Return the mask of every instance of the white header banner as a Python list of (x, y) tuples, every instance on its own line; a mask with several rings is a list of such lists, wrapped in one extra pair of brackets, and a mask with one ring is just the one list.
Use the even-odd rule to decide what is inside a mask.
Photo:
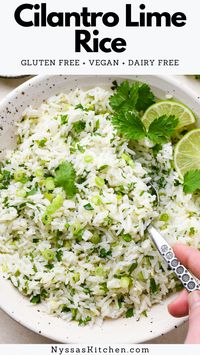
[(113, 0), (99, 2), (92, 0), (74, 0), (70, 1), (62, 0), (35, 1), (29, 0), (9, 0), (0, 2), (0, 24), (1, 42), (0, 75), (31, 74), (117, 74), (198, 74), (200, 70), (200, 53), (198, 41), (200, 30), (199, 14), (200, 10), (200, 1), (176, 0), (123, 0), (119, 1)]

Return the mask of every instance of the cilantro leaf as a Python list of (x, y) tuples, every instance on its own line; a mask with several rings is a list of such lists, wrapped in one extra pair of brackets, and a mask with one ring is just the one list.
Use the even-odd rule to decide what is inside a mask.
[(150, 290), (152, 294), (156, 294), (158, 291), (159, 287), (158, 283), (157, 285), (154, 278), (150, 278)]
[(130, 86), (128, 81), (124, 81), (118, 86), (114, 95), (110, 97), (110, 104), (114, 111), (120, 111), (124, 112), (129, 111), (134, 111), (138, 98), (138, 84), (136, 83), (131, 86)]
[(200, 189), (200, 170), (191, 170), (185, 174), (184, 179), (183, 188), (185, 193), (191, 193), (195, 192), (195, 191)]
[(120, 134), (122, 134), (126, 139), (131, 140), (137, 140), (144, 139), (146, 135), (146, 131), (144, 126), (142, 122), (139, 117), (138, 117), (134, 114), (130, 112), (125, 113), (121, 113), (117, 114), (112, 117), (112, 122), (114, 126)]
[(152, 93), (150, 88), (147, 84), (143, 84), (136, 82), (131, 84), (130, 85), (128, 81), (123, 81), (120, 85), (116, 86), (116, 90), (114, 94), (114, 95), (111, 96), (110, 100), (110, 104), (113, 110), (119, 112), (125, 112), (129, 111), (133, 112), (138, 111), (143, 111), (147, 109), (147, 108), (155, 102), (153, 93)]
[(136, 110), (139, 111), (144, 111), (150, 106), (155, 103), (155, 99), (154, 95), (151, 90), (149, 86), (146, 84), (140, 84), (138, 90), (138, 99), (136, 105)]
[(167, 142), (169, 138), (173, 135), (175, 129), (178, 123), (178, 119), (174, 116), (170, 116), (164, 115), (156, 119), (150, 124), (149, 129), (147, 134), (148, 138), (154, 142), (154, 143), (159, 144)]
[(76, 174), (73, 166), (72, 163), (66, 162), (61, 163), (55, 172), (55, 184), (58, 186), (63, 188), (68, 198), (73, 198), (76, 193), (76, 186), (75, 184)]

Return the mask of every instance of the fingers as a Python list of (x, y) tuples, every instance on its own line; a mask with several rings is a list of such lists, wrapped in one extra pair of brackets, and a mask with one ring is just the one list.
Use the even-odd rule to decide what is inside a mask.
[(182, 244), (175, 244), (173, 248), (175, 253), (177, 257), (182, 263), (186, 267), (196, 276), (199, 278), (200, 278), (200, 252), (194, 248), (192, 248)]
[(200, 291), (195, 291), (188, 295), (189, 303), (189, 329), (185, 343), (190, 344), (200, 344)]
[(188, 315), (189, 311), (188, 298), (188, 294), (186, 290), (183, 290), (177, 297), (177, 298), (168, 305), (168, 310), (171, 315), (175, 317), (183, 317), (187, 315)]

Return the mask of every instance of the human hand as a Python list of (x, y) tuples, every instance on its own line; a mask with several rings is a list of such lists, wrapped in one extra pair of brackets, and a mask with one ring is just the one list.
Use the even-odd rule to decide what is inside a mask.
[[(200, 344), (200, 291), (194, 291), (189, 294), (186, 290), (183, 290), (177, 298), (172, 302), (168, 306), (168, 310), (171, 315), (175, 317), (183, 317), (189, 315), (189, 328), (185, 343), (190, 344)], [(200, 279), (200, 252), (194, 248), (189, 247), (182, 244), (176, 244), (173, 249), (177, 257), (185, 267), (189, 269), (196, 277)]]

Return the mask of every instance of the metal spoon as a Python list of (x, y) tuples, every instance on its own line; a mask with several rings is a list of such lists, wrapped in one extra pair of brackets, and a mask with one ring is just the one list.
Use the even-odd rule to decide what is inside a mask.
[[(181, 264), (179, 260), (177, 259), (173, 250), (171, 247), (162, 236), (151, 223), (149, 224), (151, 225), (147, 226), (147, 230), (150, 235), (152, 240), (160, 254), (168, 265), (173, 271), (175, 275), (176, 275), (183, 285), (185, 289), (189, 292), (195, 291), (196, 290), (200, 290), (200, 281), (196, 278), (187, 270), (185, 266)], [(159, 195), (157, 190), (153, 184), (150, 184), (156, 196), (157, 204), (159, 204)]]

